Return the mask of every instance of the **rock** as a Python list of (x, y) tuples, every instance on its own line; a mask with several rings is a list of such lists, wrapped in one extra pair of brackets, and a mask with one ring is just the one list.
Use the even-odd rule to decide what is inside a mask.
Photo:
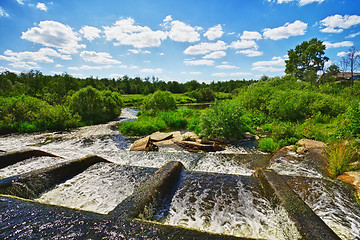
[(171, 133), (166, 133), (156, 132), (154, 133), (149, 136), (151, 140), (151, 141), (156, 142), (158, 142), (166, 140), (173, 138), (173, 134)]
[(152, 143), (149, 136), (146, 137), (141, 139), (140, 139), (134, 142), (130, 149), (130, 151), (155, 151), (157, 150), (157, 146)]
[(326, 146), (326, 144), (322, 142), (313, 140), (306, 139), (302, 139), (300, 140), (295, 144), (299, 146), (300, 144), (300, 147), (304, 147), (304, 149), (321, 149), (321, 150), (325, 148)]
[(182, 140), (187, 141), (191, 141), (196, 142), (200, 139), (199, 138), (194, 132), (187, 132), (182, 135)]
[(337, 179), (347, 183), (355, 187), (355, 188), (357, 192), (356, 194), (358, 199), (360, 200), (360, 171), (349, 171), (351, 172), (346, 172), (343, 174), (337, 177)]

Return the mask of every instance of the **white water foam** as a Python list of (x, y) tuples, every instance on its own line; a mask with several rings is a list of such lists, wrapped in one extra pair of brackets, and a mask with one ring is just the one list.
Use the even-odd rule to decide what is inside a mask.
[(179, 226), (215, 233), (245, 237), (267, 239), (299, 239), (300, 236), (295, 226), (283, 208), (272, 209), (269, 202), (265, 199), (254, 195), (254, 193), (244, 188), (243, 184), (239, 181), (235, 190), (238, 194), (234, 196), (228, 194), (229, 190), (219, 187), (220, 191), (215, 193), (215, 198), (208, 198), (211, 190), (207, 189), (201, 192), (185, 192), (185, 196), (180, 188), (175, 195), (171, 203), (169, 214), (165, 220), (164, 224)]
[(139, 179), (135, 181), (130, 172), (124, 171), (121, 167), (114, 164), (104, 163), (99, 163), (90, 167), (85, 171), (62, 184), (58, 185), (52, 190), (39, 197), (36, 201), (44, 203), (63, 206), (71, 208), (80, 209), (99, 213), (106, 214), (112, 210), (128, 196), (131, 195), (135, 187), (136, 182), (139, 182)]
[(43, 168), (52, 166), (59, 163), (67, 161), (67, 160), (62, 158), (56, 157), (42, 156), (44, 157), (35, 157), (27, 159), (1, 169), (0, 170), (0, 179), (6, 178), (25, 173), (35, 170)]

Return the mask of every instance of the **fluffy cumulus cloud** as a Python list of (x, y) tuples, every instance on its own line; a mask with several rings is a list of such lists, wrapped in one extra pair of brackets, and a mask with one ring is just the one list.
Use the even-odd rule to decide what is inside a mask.
[(214, 40), (221, 37), (223, 34), (224, 33), (220, 24), (219, 24), (215, 26), (208, 29), (208, 31), (203, 35), (206, 37), (210, 40)]
[(198, 66), (202, 65), (211, 66), (215, 63), (213, 62), (215, 61), (206, 59), (203, 59), (199, 60), (186, 60), (184, 61), (185, 65), (190, 66)]
[(150, 54), (151, 52), (147, 50), (137, 49), (129, 49), (128, 51), (134, 54)]
[(207, 54), (211, 52), (218, 51), (222, 51), (227, 49), (228, 47), (226, 43), (220, 40), (216, 41), (218, 42), (210, 43), (201, 43), (196, 45), (190, 46), (186, 49), (185, 49), (184, 53), (190, 55), (202, 55)]
[(286, 39), (292, 36), (295, 36), (304, 35), (306, 32), (308, 24), (298, 20), (294, 21), (296, 22), (291, 23), (287, 23), (283, 26), (276, 28), (270, 29), (272, 28), (266, 28), (263, 32), (263, 36), (270, 39), (275, 40)]
[(222, 51), (214, 51), (216, 52), (212, 52), (208, 54), (203, 57), (205, 59), (218, 59), (226, 56), (226, 52)]
[(279, 72), (284, 71), (285, 63), (285, 59), (281, 57), (273, 57), (272, 60), (268, 61), (258, 61), (253, 63), (252, 66), (252, 70), (256, 71), (267, 72)]
[(21, 38), (32, 42), (41, 44), (47, 47), (52, 47), (57, 48), (60, 52), (64, 53), (69, 54), (77, 53), (79, 49), (87, 47), (84, 45), (78, 43), (81, 39), (78, 33), (74, 32), (72, 28), (59, 22), (53, 21), (41, 21), (38, 26), (27, 30), (26, 32), (23, 32)]
[(262, 56), (263, 54), (263, 52), (256, 50), (251, 49), (248, 49), (244, 50), (236, 51), (236, 53), (243, 54), (249, 57), (253, 57)]
[(43, 11), (47, 11), (48, 9), (46, 5), (44, 4), (46, 3), (39, 3), (41, 2), (37, 3), (36, 7), (41, 10)]
[(121, 62), (112, 58), (112, 57), (109, 53), (105, 52), (84, 51), (82, 51), (80, 55), (84, 61), (99, 64), (105, 64), (109, 65), (114, 64), (121, 64)]
[(268, 2), (275, 2), (279, 4), (285, 3), (296, 2), (301, 6), (302, 6), (313, 3), (321, 3), (325, 1), (326, 0), (268, 0)]
[(321, 24), (323, 28), (319, 31), (326, 33), (339, 33), (343, 32), (344, 29), (348, 29), (353, 26), (360, 24), (360, 16), (356, 15), (346, 15), (342, 16), (337, 14), (335, 15), (326, 17), (326, 18), (320, 21)]
[(176, 20), (169, 22), (170, 26), (170, 30), (168, 34), (169, 38), (173, 40), (173, 41), (184, 42), (195, 42), (200, 40), (200, 35), (197, 30), (199, 30), (195, 27), (193, 27), (183, 22)]
[(354, 45), (353, 42), (349, 41), (344, 41), (335, 43), (331, 43), (326, 41), (322, 43), (326, 46), (327, 49), (332, 48), (346, 47), (350, 47)]
[(100, 37), (101, 30), (95, 27), (89, 26), (85, 26), (80, 29), (79, 33), (83, 35), (87, 40), (91, 41), (97, 38), (101, 38)]
[(259, 33), (255, 31), (243, 31), (243, 33), (241, 37), (239, 37), (243, 40), (258, 40), (262, 38), (260, 33)]
[(0, 55), (0, 60), (3, 60), (11, 62), (9, 65), (13, 66), (14, 68), (31, 69), (32, 67), (37, 68), (39, 68), (38, 63), (52, 63), (54, 62), (53, 58), (60, 58), (63, 60), (71, 60), (71, 56), (69, 55), (65, 55), (61, 54), (55, 50), (50, 48), (41, 48), (39, 51), (35, 52), (26, 51), (22, 52), (14, 52), (11, 50), (6, 50), (3, 55)]
[(135, 21), (131, 18), (127, 18), (114, 22), (113, 26), (107, 27), (109, 26), (104, 26), (104, 33), (108, 41), (114, 41), (113, 45), (117, 46), (124, 45), (128, 45), (132, 46), (136, 48), (157, 47), (161, 45), (162, 40), (167, 39), (167, 33), (159, 30), (158, 31), (154, 31), (147, 26), (143, 26), (135, 25)]
[(232, 42), (230, 46), (231, 48), (238, 49), (256, 48), (257, 48), (257, 45), (255, 41), (253, 40), (238, 40), (233, 42)]

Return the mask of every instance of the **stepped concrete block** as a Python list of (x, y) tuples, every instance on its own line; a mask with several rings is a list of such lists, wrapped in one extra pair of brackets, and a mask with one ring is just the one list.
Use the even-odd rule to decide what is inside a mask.
[(99, 162), (109, 162), (99, 156), (91, 155), (86, 156), (86, 157), (69, 161), (67, 162), (57, 164), (53, 166), (37, 170), (31, 172), (0, 180), (0, 194), (11, 195), (29, 199), (33, 199), (38, 197), (44, 192), (58, 184), (80, 173), (92, 165)]
[(272, 170), (258, 170), (256, 174), (259, 180), (262, 185), (267, 198), (275, 204), (279, 204), (283, 206), (288, 213), (290, 218), (295, 224), (298, 230), (304, 239), (308, 239), (327, 240), (333, 239), (340, 240), (340, 239), (311, 209), (287, 184), (282, 177)]
[(14, 164), (21, 161), (34, 157), (48, 156), (53, 157), (60, 157), (58, 156), (41, 150), (31, 149), (26, 149), (24, 150), (16, 151), (12, 152), (8, 152), (2, 155), (0, 155), (0, 168), (3, 168)]

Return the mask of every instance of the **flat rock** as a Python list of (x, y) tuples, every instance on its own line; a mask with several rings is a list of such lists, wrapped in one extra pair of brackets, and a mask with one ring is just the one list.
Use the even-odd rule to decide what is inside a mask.
[(172, 138), (173, 138), (173, 134), (171, 133), (164, 133), (160, 132), (156, 132), (154, 133), (149, 136), (152, 141), (157, 142), (165, 140)]
[(297, 142), (297, 145), (299, 145), (305, 149), (322, 149), (326, 147), (326, 144), (322, 142), (308, 139), (302, 139)]
[(357, 192), (357, 197), (360, 201), (360, 171), (349, 171), (344, 173), (336, 178), (347, 183), (355, 187), (355, 188)]
[(156, 150), (156, 146), (154, 146), (150, 140), (150, 138), (148, 135), (147, 137), (140, 139), (134, 142), (130, 149), (130, 151), (152, 151)]

